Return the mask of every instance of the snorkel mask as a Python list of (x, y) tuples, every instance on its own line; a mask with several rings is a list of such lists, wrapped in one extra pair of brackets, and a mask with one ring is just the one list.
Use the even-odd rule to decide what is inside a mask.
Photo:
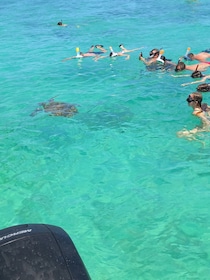
[(202, 92), (209, 92), (210, 90), (210, 85), (206, 83), (202, 84), (201, 84), (197, 87), (197, 91)]
[(177, 72), (181, 71), (185, 69), (185, 64), (179, 59), (177, 64), (175, 68), (175, 72)]
[(149, 54), (149, 58), (154, 58), (154, 57), (157, 53), (159, 56), (159, 52), (160, 53), (158, 49), (154, 49), (152, 50), (151, 50)]
[(198, 64), (195, 70), (191, 75), (192, 78), (201, 78), (205, 76), (201, 73), (201, 72), (197, 70), (199, 65)]
[(165, 58), (165, 57), (161, 55), (164, 53), (164, 50), (160, 50), (158, 58), (157, 57), (157, 62), (163, 64), (164, 64), (165, 60), (164, 62)]

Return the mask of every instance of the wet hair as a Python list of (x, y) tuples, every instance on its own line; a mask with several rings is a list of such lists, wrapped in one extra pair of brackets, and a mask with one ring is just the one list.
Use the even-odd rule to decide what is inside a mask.
[(188, 59), (191, 60), (193, 59), (194, 55), (193, 53), (189, 53), (187, 56)]
[(192, 78), (200, 78), (204, 76), (200, 71), (194, 71), (191, 75)]
[(110, 52), (109, 56), (112, 57), (113, 53), (114, 52)]
[(153, 49), (149, 52), (150, 57), (154, 57), (154, 55), (159, 55), (159, 49), (155, 49), (157, 48)]
[(176, 66), (175, 71), (178, 72), (184, 70), (186, 67), (185, 63), (184, 63), (181, 61), (180, 60)]
[(202, 98), (202, 94), (198, 92), (194, 92), (190, 94), (193, 95), (193, 100), (198, 103), (201, 108)]
[(210, 90), (210, 84), (204, 83), (202, 84), (201, 84), (197, 87), (197, 91), (202, 92), (209, 92)]
[(61, 21), (56, 24), (58, 25), (62, 25), (62, 21)]
[(200, 78), (205, 76), (201, 73), (201, 72), (197, 70), (199, 66), (199, 64), (198, 64), (195, 70), (191, 75), (192, 78)]

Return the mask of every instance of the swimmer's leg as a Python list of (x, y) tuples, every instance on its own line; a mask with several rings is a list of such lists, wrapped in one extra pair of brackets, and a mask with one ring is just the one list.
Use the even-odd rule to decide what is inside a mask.
[(104, 45), (95, 45), (95, 47), (105, 53), (106, 52), (108, 51), (102, 46)]
[(209, 53), (210, 53), (210, 48), (208, 49), (202, 51), (202, 52)]
[(88, 51), (89, 52), (93, 52), (95, 47), (93, 44)]

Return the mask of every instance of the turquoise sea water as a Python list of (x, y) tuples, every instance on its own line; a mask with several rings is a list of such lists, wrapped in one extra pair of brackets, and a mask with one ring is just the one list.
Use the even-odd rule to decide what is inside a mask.
[[(1, 22), (0, 83), (1, 88), (0, 119), (0, 161), (1, 167), (0, 186), (0, 228), (26, 223), (45, 223), (59, 226), (66, 230), (74, 242), (93, 280), (140, 279), (150, 280), (163, 279), (209, 279), (210, 271), (210, 133), (202, 133), (195, 142), (178, 138), (176, 132), (184, 128), (191, 129), (199, 123), (186, 103), (186, 98), (197, 86), (180, 87), (182, 83), (191, 81), (191, 77), (173, 78), (170, 73), (146, 71), (145, 67), (138, 59), (139, 51), (131, 53), (130, 59), (126, 60), (122, 57), (95, 61), (90, 58), (61, 62), (64, 58), (75, 55), (75, 47), (85, 52), (93, 44), (102, 44), (107, 48), (111, 45), (116, 52), (120, 43), (130, 49), (144, 46), (143, 53), (146, 58), (151, 49), (156, 47), (165, 49), (165, 56), (176, 62), (189, 46), (195, 54), (210, 47), (208, 36), (210, 30), (209, 13), (209, 2), (205, 0), (192, 1), (188, 0), (170, 1), (163, 0), (98, 2), (94, 0), (88, 1), (24, 1), (7, 0), (0, 3)], [(79, 113), (72, 118), (54, 117), (41, 113), (34, 117), (29, 116), (39, 103), (56, 96), (55, 100), (76, 104)], [(65, 28), (55, 25), (61, 20), (69, 25)], [(210, 104), (210, 95), (206, 93), (203, 100)]]

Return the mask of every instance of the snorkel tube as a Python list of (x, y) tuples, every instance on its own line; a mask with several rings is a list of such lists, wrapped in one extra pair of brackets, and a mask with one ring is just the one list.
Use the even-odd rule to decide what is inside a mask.
[(161, 57), (164, 52), (165, 51), (161, 49), (159, 53), (159, 55), (157, 59), (157, 62), (159, 62), (163, 64), (164, 64), (164, 61)]
[(198, 64), (195, 70), (191, 75), (192, 78), (201, 78), (205, 76), (205, 75), (202, 74), (201, 71), (198, 71), (199, 64)]
[(81, 58), (83, 56), (80, 54), (80, 50), (79, 47), (76, 47), (76, 56), (77, 58)]
[(186, 60), (190, 60), (190, 57), (189, 59), (188, 55), (191, 49), (192, 48), (188, 47), (184, 56), (185, 61)]
[(115, 57), (119, 55), (115, 52), (114, 51), (112, 47), (110, 46), (109, 48), (111, 52), (110, 55), (110, 57)]

